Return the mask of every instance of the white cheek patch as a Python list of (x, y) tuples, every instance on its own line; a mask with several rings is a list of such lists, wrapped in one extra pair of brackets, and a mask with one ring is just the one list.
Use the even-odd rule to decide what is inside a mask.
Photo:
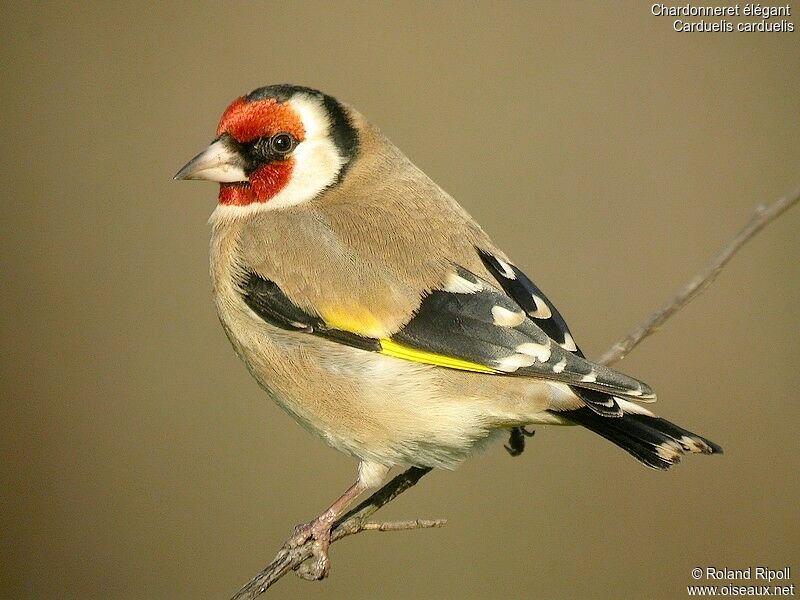
[(330, 120), (327, 112), (321, 104), (320, 99), (315, 96), (300, 93), (296, 95), (289, 101), (289, 105), (299, 115), (304, 127), (306, 140), (322, 139), (327, 137), (330, 129)]
[(261, 206), (268, 210), (291, 206), (305, 202), (314, 198), (325, 189), (334, 183), (344, 163), (344, 159), (339, 155), (336, 146), (328, 139), (307, 139), (298, 145), (292, 156), (295, 162), (289, 182), (281, 191)]

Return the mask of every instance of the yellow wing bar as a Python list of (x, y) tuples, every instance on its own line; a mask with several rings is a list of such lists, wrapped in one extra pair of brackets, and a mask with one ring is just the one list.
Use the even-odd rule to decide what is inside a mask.
[(490, 367), (477, 363), (434, 353), (415, 349), (397, 343), (389, 339), (380, 339), (381, 353), (386, 355), (420, 363), (474, 372), (493, 374), (500, 372)]

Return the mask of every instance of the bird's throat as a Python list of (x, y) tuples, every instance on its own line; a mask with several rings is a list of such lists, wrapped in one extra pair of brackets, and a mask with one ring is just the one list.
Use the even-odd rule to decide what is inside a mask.
[(219, 191), (218, 201), (220, 205), (231, 206), (246, 206), (256, 201), (249, 183), (221, 183)]
[(218, 199), (220, 205), (233, 206), (247, 206), (254, 203), (266, 203), (277, 195), (286, 187), (290, 180), (294, 165), (294, 160), (290, 158), (286, 160), (273, 162), (260, 167), (251, 173), (248, 182), (222, 183), (220, 187)]

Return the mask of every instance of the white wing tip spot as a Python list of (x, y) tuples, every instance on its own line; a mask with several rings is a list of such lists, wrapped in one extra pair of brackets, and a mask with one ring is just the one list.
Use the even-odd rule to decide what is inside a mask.
[(495, 361), (498, 367), (501, 371), (508, 372), (514, 372), (523, 367), (527, 367), (533, 365), (535, 361), (535, 357), (523, 354), (514, 354)]
[(654, 417), (652, 416), (656, 416), (650, 411), (646, 409), (640, 405), (615, 395), (614, 399), (618, 403), (625, 413), (639, 414)]
[(496, 304), (491, 310), (493, 318), (494, 324), (501, 327), (506, 327), (513, 328), (523, 323), (526, 318), (524, 312), (510, 310)]
[(481, 290), (483, 287), (480, 282), (472, 282), (454, 272), (449, 273), (445, 282), (444, 289), (446, 292), (453, 293), (474, 294)]
[(508, 279), (512, 279), (512, 280), (516, 279), (516, 275), (514, 271), (510, 265), (498, 257), (495, 257), (498, 263), (502, 270), (502, 275)]
[(543, 363), (549, 360), (551, 356), (551, 352), (549, 344), (539, 344), (534, 342), (522, 343), (516, 347), (516, 351), (522, 354), (528, 355), (536, 358), (538, 361)]
[(536, 306), (536, 310), (531, 312), (530, 311), (530, 316), (540, 319), (548, 319), (552, 317), (552, 312), (550, 308), (546, 302), (541, 298), (535, 294), (532, 294), (532, 298)]
[(565, 332), (564, 335), (564, 342), (560, 344), (565, 350), (572, 352), (576, 351), (577, 347), (575, 342), (573, 338), (569, 333)]

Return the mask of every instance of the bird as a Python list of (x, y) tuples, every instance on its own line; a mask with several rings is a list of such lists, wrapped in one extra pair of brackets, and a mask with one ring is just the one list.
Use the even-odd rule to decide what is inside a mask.
[(218, 182), (218, 202), (211, 216), (210, 272), (217, 315), (233, 348), (265, 393), (307, 430), (358, 461), (357, 479), (331, 506), (314, 519), (296, 528), (291, 545), (313, 542), (314, 555), (304, 577), (318, 579), (328, 575), (331, 526), (362, 493), (380, 486), (393, 466), (453, 469), (479, 448), (510, 433), (509, 453), (519, 454), (530, 425), (580, 425), (604, 437), (648, 467), (666, 471), (686, 453), (721, 454), (721, 446), (655, 415), (642, 404), (656, 400), (648, 384), (585, 357), (562, 316), (541, 289), (498, 247), (468, 213), (353, 107), (321, 91), (289, 83), (261, 87), (234, 100), (224, 111), (211, 144), (180, 169), (174, 179)]

